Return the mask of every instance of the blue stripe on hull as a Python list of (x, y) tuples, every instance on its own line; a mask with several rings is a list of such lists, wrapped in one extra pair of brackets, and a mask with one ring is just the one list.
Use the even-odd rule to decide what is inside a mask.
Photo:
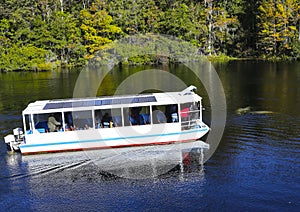
[(155, 134), (143, 136), (138, 136), (120, 137), (111, 138), (101, 139), (86, 140), (74, 141), (56, 142), (52, 143), (36, 144), (25, 144), (20, 146), (21, 149), (27, 148), (38, 147), (46, 146), (59, 145), (71, 144), (86, 143), (97, 142), (101, 142), (115, 140), (129, 139), (146, 138), (153, 137), (168, 136), (177, 135), (194, 133), (207, 131), (208, 133), (208, 128), (204, 128), (206, 129), (200, 129), (188, 131), (172, 133), (162, 134)]

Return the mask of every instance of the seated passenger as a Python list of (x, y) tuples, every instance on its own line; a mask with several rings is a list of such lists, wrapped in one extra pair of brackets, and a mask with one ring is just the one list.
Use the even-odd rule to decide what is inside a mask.
[(95, 110), (95, 115), (94, 113), (95, 117), (95, 128), (98, 129), (103, 128), (102, 123), (102, 117), (103, 119), (102, 111), (100, 110)]
[(71, 112), (67, 112), (66, 115), (66, 120), (69, 125), (73, 125), (73, 120), (72, 113)]
[(178, 122), (178, 114), (176, 113), (172, 113), (171, 116), (172, 122)]
[(56, 121), (55, 116), (54, 118), (54, 114), (51, 114), (48, 119), (48, 127), (51, 133), (52, 132), (57, 132), (59, 129), (60, 124), (61, 126), (60, 122)]
[(183, 109), (180, 111), (181, 120), (184, 121), (188, 121), (189, 118), (190, 108), (188, 107)]
[(90, 129), (90, 126), (87, 124), (85, 124), (84, 129), (86, 130)]
[(141, 114), (142, 118), (143, 116), (144, 121), (146, 124), (150, 124), (151, 123), (150, 114)]
[(164, 113), (162, 111), (158, 110), (156, 106), (153, 106), (152, 108), (153, 124), (155, 124), (166, 123), (167, 121), (166, 117)]
[(100, 122), (96, 122), (96, 129), (99, 129), (103, 127), (101, 123), (101, 120)]
[(105, 114), (102, 119), (101, 122), (103, 128), (110, 128), (114, 127), (112, 119), (111, 115), (110, 117), (108, 113), (105, 113)]
[(174, 104), (175, 105), (168, 105), (166, 108), (166, 113), (165, 113), (167, 118), (167, 122), (170, 123), (178, 122), (178, 106)]
[(144, 120), (143, 116), (139, 114), (131, 114), (129, 118), (131, 125), (145, 125), (146, 123)]
[(65, 126), (65, 131), (71, 131), (70, 127), (67, 123)]
[(131, 116), (130, 114), (129, 118), (131, 125), (145, 125), (146, 123), (143, 117), (143, 116), (140, 115), (141, 108), (139, 107), (135, 108), (131, 108)]

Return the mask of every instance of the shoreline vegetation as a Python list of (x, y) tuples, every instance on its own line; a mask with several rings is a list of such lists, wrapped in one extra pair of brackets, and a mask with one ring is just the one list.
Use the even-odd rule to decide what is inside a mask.
[[(114, 42), (135, 35), (146, 35), (151, 38), (160, 35), (168, 35), (185, 41), (197, 49), (196, 57), (205, 58), (213, 62), (227, 62), (231, 60), (291, 61), (300, 59), (300, 0), (234, 0), (230, 1), (224, 0), (205, 0), (201, 1), (191, 0), (148, 0), (147, 4), (142, 0), (48, 0), (8, 0), (0, 4), (0, 71), (4, 72), (13, 71), (44, 71), (83, 66), (91, 59), (99, 58), (96, 52), (103, 51), (108, 52)], [(126, 45), (120, 51), (122, 55), (132, 55), (132, 51), (136, 53), (131, 57), (126, 57), (122, 63), (130, 65), (139, 65), (177, 62), (172, 58), (148, 55), (139, 47), (130, 47)], [(183, 53), (180, 48), (172, 50), (178, 55)]]

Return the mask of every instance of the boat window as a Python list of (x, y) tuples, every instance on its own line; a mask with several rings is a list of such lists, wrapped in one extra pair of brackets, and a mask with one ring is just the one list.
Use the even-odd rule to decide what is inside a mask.
[(41, 133), (48, 132), (48, 126), (47, 121), (48, 123), (48, 118), (49, 114), (35, 114), (33, 115), (34, 125), (36, 130)]
[(64, 112), (65, 129), (65, 131), (70, 131), (75, 130), (74, 124), (73, 121), (73, 116), (71, 111), (69, 112)]
[(166, 105), (165, 108), (165, 112), (167, 120), (168, 123), (172, 123), (177, 122), (179, 121), (178, 114), (178, 106), (177, 104), (174, 104), (170, 105)]
[(179, 121), (178, 116), (178, 106), (177, 104), (173, 104), (171, 105), (166, 105), (152, 106), (152, 114), (153, 124), (170, 123), (178, 122)]
[(196, 102), (191, 102), (189, 103), (185, 103), (180, 105), (180, 113), (182, 129), (189, 129), (193, 127), (195, 127), (196, 123), (197, 120), (200, 119), (200, 104)]
[[(92, 111), (88, 110), (90, 111), (73, 111), (72, 114), (67, 117), (66, 122), (67, 120), (70, 121), (68, 119), (72, 120), (73, 124), (72, 128), (73, 127), (77, 130), (83, 130), (93, 128), (94, 126), (93, 127)], [(65, 116), (69, 115), (65, 113)]]
[(95, 115), (94, 113), (95, 119), (96, 128), (107, 128), (118, 127), (122, 126), (122, 117), (121, 108), (114, 108), (112, 109), (105, 109), (95, 110)]
[(123, 108), (124, 124), (125, 126), (142, 125), (150, 124), (151, 123), (150, 114), (150, 106), (145, 106), (141, 107), (137, 107)]
[(30, 115), (25, 115), (25, 126), (26, 134), (32, 134), (32, 128), (33, 130), (32, 125), (30, 118)]
[(35, 129), (40, 133), (51, 132), (55, 132), (62, 131), (62, 117), (61, 113), (47, 113), (45, 114), (35, 114), (33, 115), (34, 125)]

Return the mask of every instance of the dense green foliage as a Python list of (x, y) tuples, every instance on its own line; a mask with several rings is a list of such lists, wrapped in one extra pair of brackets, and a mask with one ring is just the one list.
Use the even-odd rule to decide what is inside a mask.
[[(109, 0), (4, 0), (0, 4), (0, 70), (49, 70), (60, 66), (73, 65), (84, 65), (88, 59), (93, 58), (96, 52), (106, 48), (108, 44), (115, 40), (134, 34), (156, 33), (170, 35), (187, 41), (197, 47), (199, 55), (242, 57), (273, 59), (300, 59), (300, 0), (215, 0)], [(154, 62), (148, 56), (128, 59), (129, 63), (143, 63)]]

